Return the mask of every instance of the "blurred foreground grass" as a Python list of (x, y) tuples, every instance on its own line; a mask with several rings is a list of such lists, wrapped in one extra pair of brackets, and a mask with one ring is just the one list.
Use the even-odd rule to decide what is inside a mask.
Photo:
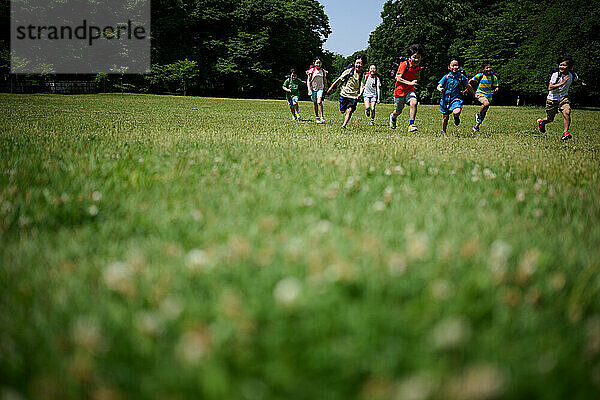
[(386, 127), (391, 105), (379, 106), (376, 127), (370, 127), (360, 105), (345, 135), (340, 134), (337, 103), (326, 101), (326, 126), (309, 121), (311, 103), (301, 102), (304, 122), (292, 122), (285, 102), (154, 96), (15, 96), (0, 94), (0, 126), (0, 398), (65, 399), (409, 399), (591, 399), (600, 392), (600, 265), (599, 112), (574, 110), (571, 142), (560, 143), (561, 119), (549, 126), (545, 136), (535, 132), (535, 119), (545, 113), (539, 108), (492, 107), (478, 136), (470, 128), (476, 107), (466, 106), (461, 127), (451, 127), (446, 139), (439, 136), (441, 118), (435, 106), (421, 106), (417, 118), (419, 133), (406, 133), (406, 109), (395, 131)]

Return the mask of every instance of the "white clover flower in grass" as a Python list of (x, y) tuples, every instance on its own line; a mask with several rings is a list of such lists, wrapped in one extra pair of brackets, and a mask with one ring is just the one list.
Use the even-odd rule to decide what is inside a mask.
[(550, 282), (550, 287), (556, 292), (563, 290), (566, 284), (566, 277), (564, 273), (560, 272), (556, 272), (551, 275), (549, 282)]
[(183, 310), (183, 305), (181, 301), (177, 298), (173, 297), (167, 297), (160, 303), (159, 307), (159, 311), (165, 320), (170, 321), (176, 320), (182, 314)]
[(430, 399), (435, 389), (436, 383), (433, 377), (426, 373), (419, 373), (406, 377), (397, 383), (395, 392), (393, 396), (393, 400), (425, 400)]
[(194, 209), (191, 214), (192, 218), (195, 222), (198, 222), (202, 220), (203, 219), (203, 215), (201, 211), (197, 209)]
[(187, 254), (185, 258), (185, 263), (188, 269), (192, 272), (197, 272), (206, 267), (209, 263), (209, 259), (208, 255), (204, 250), (198, 249), (191, 249)]
[(373, 210), (376, 212), (381, 212), (385, 210), (386, 206), (386, 204), (382, 201), (376, 201), (373, 205)]
[(71, 327), (71, 337), (75, 345), (79, 348), (89, 353), (96, 353), (102, 350), (104, 346), (104, 339), (98, 322), (93, 318), (86, 316), (82, 316), (77, 318)]
[(427, 253), (429, 249), (429, 239), (426, 233), (420, 233), (409, 236), (407, 245), (406, 249), (408, 254), (410, 258), (415, 259), (420, 259), (424, 258)]
[(145, 335), (153, 337), (157, 336), (163, 331), (164, 327), (164, 323), (160, 315), (152, 312), (143, 311), (136, 314), (134, 318), (134, 325), (139, 332)]
[(507, 268), (508, 260), (511, 254), (512, 248), (509, 244), (501, 240), (497, 240), (492, 243), (490, 248), (488, 262), (489, 260), (489, 266), (493, 274), (498, 277), (501, 276), (503, 277)]
[(387, 266), (389, 274), (393, 276), (397, 276), (401, 275), (405, 273), (407, 269), (407, 262), (406, 258), (403, 254), (397, 253), (392, 253), (389, 258)]
[(136, 287), (133, 270), (129, 264), (122, 262), (114, 262), (105, 268), (103, 272), (103, 279), (106, 286), (111, 290), (116, 291), (124, 295), (131, 295), (135, 293)]
[(91, 205), (90, 207), (89, 205), (88, 211), (89, 215), (93, 217), (98, 215), (99, 211), (99, 208), (95, 205)]
[(506, 374), (495, 365), (490, 363), (483, 363), (469, 366), (464, 372), (451, 378), (445, 385), (442, 398), (453, 400), (485, 400), (497, 398), (505, 391), (507, 384), (507, 379)]
[(302, 199), (301, 204), (304, 207), (312, 207), (314, 204), (314, 200), (310, 197), (306, 197)]
[(451, 282), (443, 279), (437, 279), (432, 282), (430, 289), (431, 294), (434, 299), (441, 301), (447, 300), (454, 295), (455, 292), (454, 287)]
[(403, 167), (399, 165), (398, 165), (393, 168), (393, 170), (394, 172), (400, 175), (404, 175), (405, 173), (405, 171)]
[(483, 171), (483, 174), (487, 179), (492, 180), (496, 178), (496, 174), (491, 170), (489, 168), (485, 168)]
[(525, 199), (525, 191), (523, 189), (519, 189), (517, 192), (515, 197), (518, 202), (523, 202)]
[(330, 221), (326, 220), (320, 220), (315, 227), (315, 231), (323, 234), (329, 232), (332, 226), (332, 224)]
[(449, 317), (436, 324), (431, 333), (432, 342), (437, 349), (444, 349), (455, 348), (461, 346), (470, 338), (471, 332), (470, 327), (464, 318), (458, 317)]
[(518, 266), (515, 278), (517, 283), (521, 285), (527, 283), (537, 270), (540, 256), (540, 251), (534, 248), (528, 250), (523, 256), (520, 261)]
[(91, 197), (94, 202), (98, 202), (102, 200), (103, 194), (98, 191), (94, 191), (91, 196)]
[(302, 289), (302, 284), (297, 278), (293, 277), (289, 277), (281, 280), (277, 283), (274, 289), (273, 294), (276, 301), (280, 306), (288, 307), (294, 305), (297, 301), (301, 293)]
[(183, 333), (178, 342), (175, 348), (175, 354), (182, 364), (189, 366), (195, 366), (199, 364), (209, 351), (210, 345), (210, 333), (204, 328), (198, 328), (189, 330)]
[(393, 188), (390, 186), (389, 186), (385, 188), (383, 193), (384, 201), (387, 205), (388, 204), (392, 201), (393, 197)]

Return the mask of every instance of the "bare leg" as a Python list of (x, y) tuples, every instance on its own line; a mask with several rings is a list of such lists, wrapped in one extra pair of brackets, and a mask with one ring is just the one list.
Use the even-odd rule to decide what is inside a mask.
[(411, 99), (409, 104), (410, 106), (410, 120), (415, 120), (415, 119), (417, 112), (417, 100), (413, 98), (414, 99)]
[(354, 110), (352, 108), (348, 108), (344, 116), (344, 121), (342, 126), (345, 127), (348, 123), (352, 115)]
[(449, 118), (449, 115), (444, 114), (443, 116), (442, 123), (442, 131), (445, 132), (446, 132)]
[(571, 119), (570, 114), (571, 110), (569, 108), (562, 111), (562, 113), (564, 118), (563, 123), (564, 127), (564, 131), (568, 131), (570, 127)]
[(323, 102), (322, 98), (317, 98), (318, 111), (319, 113), (318, 118), (320, 115), (320, 117), (323, 121), (324, 117), (323, 106), (322, 100)]

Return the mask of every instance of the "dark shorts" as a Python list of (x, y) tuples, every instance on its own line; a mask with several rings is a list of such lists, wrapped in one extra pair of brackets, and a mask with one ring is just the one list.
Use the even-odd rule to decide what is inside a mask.
[(344, 112), (348, 109), (352, 109), (353, 113), (356, 110), (358, 99), (354, 99), (346, 97), (339, 96), (339, 102), (340, 112)]

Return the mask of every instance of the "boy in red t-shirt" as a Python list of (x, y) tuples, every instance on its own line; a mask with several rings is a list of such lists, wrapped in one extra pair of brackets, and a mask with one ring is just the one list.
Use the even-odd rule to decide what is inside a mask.
[(407, 61), (402, 61), (399, 66), (396, 76), (396, 81), (394, 91), (394, 110), (390, 115), (390, 119), (389, 124), (392, 129), (396, 129), (396, 117), (400, 115), (405, 104), (409, 104), (410, 108), (410, 116), (408, 130), (410, 132), (418, 131), (414, 123), (416, 115), (418, 100), (414, 91), (420, 80), (420, 75), (421, 69), (420, 65), (423, 49), (420, 44), (413, 44), (408, 47), (407, 52), (409, 57)]

